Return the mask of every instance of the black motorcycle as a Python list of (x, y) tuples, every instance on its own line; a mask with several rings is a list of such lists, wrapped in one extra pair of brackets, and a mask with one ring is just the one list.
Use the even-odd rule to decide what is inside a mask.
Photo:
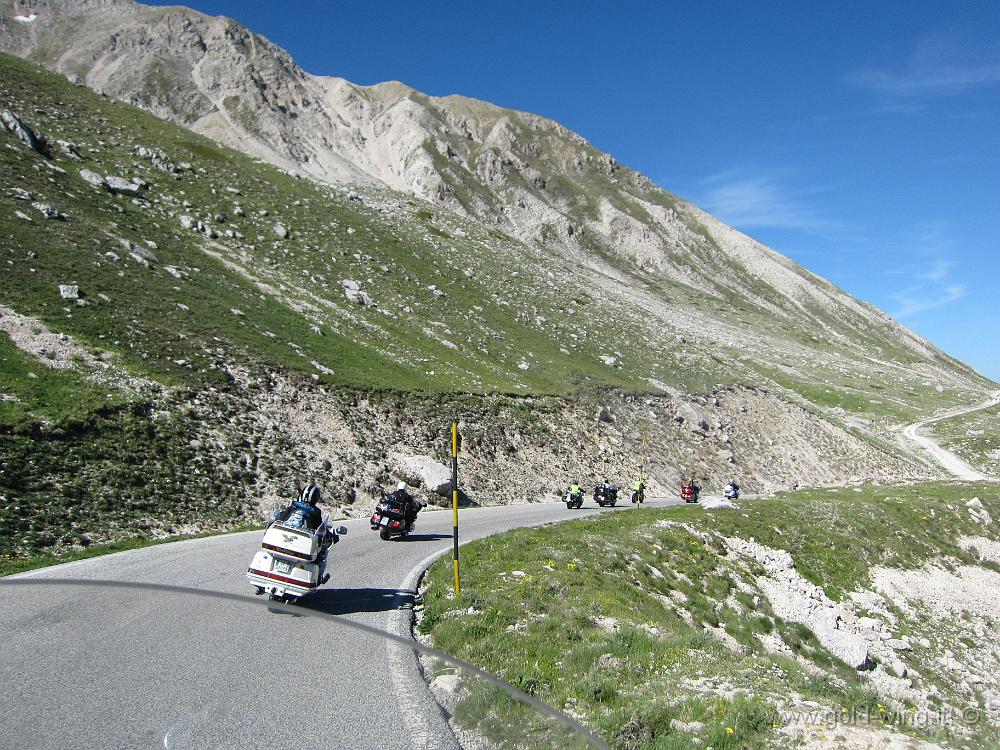
[(617, 501), (618, 488), (612, 485), (611, 486), (597, 485), (595, 488), (593, 498), (596, 504), (602, 507), (612, 507), (616, 505)]
[(405, 538), (412, 529), (413, 524), (406, 519), (405, 512), (405, 505), (403, 501), (390, 497), (385, 497), (376, 507), (370, 519), (371, 529), (379, 531), (381, 540), (388, 540), (394, 537)]

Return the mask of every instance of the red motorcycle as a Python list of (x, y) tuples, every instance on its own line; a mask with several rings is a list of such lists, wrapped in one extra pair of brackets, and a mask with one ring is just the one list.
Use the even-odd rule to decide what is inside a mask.
[(681, 499), (686, 503), (697, 503), (699, 495), (699, 487), (692, 482), (689, 482), (681, 485), (680, 494)]

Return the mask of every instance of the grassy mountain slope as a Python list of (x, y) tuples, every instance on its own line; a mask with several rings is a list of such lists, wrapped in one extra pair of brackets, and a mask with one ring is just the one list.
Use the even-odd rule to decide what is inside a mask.
[[(638, 469), (639, 434), (648, 436), (657, 481), (670, 489), (679, 473), (696, 473), (712, 485), (737, 470), (750, 486), (924, 473), (887, 444), (883, 432), (894, 420), (972, 399), (984, 381), (935, 357), (915, 362), (911, 353), (870, 372), (871, 357), (855, 345), (821, 342), (752, 306), (735, 309), (693, 290), (683, 301), (670, 296), (671, 280), (598, 275), (579, 262), (419, 199), (385, 189), (327, 186), (302, 179), (15, 58), (0, 57), (0, 109), (15, 113), (50, 143), (50, 156), (29, 149), (10, 132), (0, 132), (0, 361), (0, 535), (7, 555), (242, 523), (308, 475), (326, 483), (335, 502), (363, 508), (391, 478), (407, 476), (397, 454), (440, 455), (449, 418), (465, 417), (474, 450), (467, 476), (483, 502), (542, 497), (556, 484), (597, 469), (621, 478)], [(143, 185), (118, 194), (86, 182), (83, 170)], [(611, 407), (614, 423), (594, 422), (601, 405)], [(61, 297), (63, 285), (77, 286), (78, 300)], [(858, 413), (882, 420), (865, 425)]]
[[(379, 190), (371, 193), (374, 211), (333, 200), (369, 228), (349, 241), (331, 236), (329, 224), (302, 205), (281, 207), (285, 220), (296, 222), (299, 232), (281, 250), (312, 246), (308, 259), (285, 255), (278, 264), (301, 262), (287, 281), (298, 283), (311, 275), (327, 286), (333, 268), (322, 251), (332, 244), (373, 258), (354, 267), (336, 258), (337, 271), (396, 276), (383, 281), (397, 290), (407, 276), (440, 285), (457, 276), (433, 323), (462, 330), (481, 317), (481, 324), (459, 339), (447, 377), (465, 388), (558, 391), (583, 380), (647, 387), (651, 379), (686, 391), (735, 380), (765, 385), (839, 420), (841, 409), (857, 418), (855, 429), (878, 431), (940, 407), (975, 399), (987, 382), (881, 313), (665, 191), (555, 122), (461, 96), (430, 97), (397, 82), (362, 88), (342, 79), (313, 77), (301, 70), (287, 53), (231, 19), (210, 17), (184, 8), (152, 8), (124, 0), (79, 3), (53, 0), (39, 4), (37, 21), (21, 25), (0, 17), (0, 47), (66, 72), (104, 90), (287, 169), (325, 180), (363, 181), (396, 189), (436, 205)], [(406, 328), (381, 316), (371, 329), (387, 350)], [(622, 372), (609, 373), (591, 357), (615, 356)], [(504, 347), (496, 338), (509, 332), (524, 346)], [(426, 359), (436, 348), (419, 346), (411, 354)], [(474, 261), (484, 251), (490, 268), (476, 268)], [(425, 378), (440, 384), (441, 367)], [(512, 372), (524, 360), (530, 369)]]

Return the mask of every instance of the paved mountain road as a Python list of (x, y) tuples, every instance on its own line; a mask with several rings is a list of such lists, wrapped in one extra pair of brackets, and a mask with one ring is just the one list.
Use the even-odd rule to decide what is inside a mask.
[[(4, 587), (0, 615), (0, 677), (5, 688), (4, 709), (0, 716), (0, 746), (31, 748), (246, 748), (267, 746), (305, 748), (400, 749), (453, 747), (449, 731), (417, 674), (412, 652), (390, 647), (384, 639), (308, 617), (298, 617), (228, 601), (120, 588)], [(399, 588), (412, 568), (429, 555), (450, 545), (451, 512), (425, 512), (409, 540), (383, 543), (362, 518), (346, 521), (350, 533), (330, 552), (331, 582), (300, 604), (387, 630), (400, 621), (399, 608), (411, 602), (412, 592)], [(243, 574), (260, 540), (260, 531), (148, 547), (34, 571), (17, 577), (104, 579), (174, 584), (255, 597)], [(462, 510), (462, 539), (471, 539), (507, 529), (610, 511), (589, 507), (569, 512), (561, 502)], [(402, 705), (409, 720), (401, 727), (397, 713)], [(651, 501), (653, 508), (677, 501)]]
[(921, 428), (937, 422), (982, 410), (1000, 404), (1000, 390), (987, 401), (981, 404), (969, 407), (960, 407), (906, 426), (901, 433), (907, 438), (920, 446), (929, 453), (932, 458), (956, 478), (969, 481), (981, 481), (993, 479), (974, 468), (958, 456), (944, 448), (932, 438), (920, 433)]

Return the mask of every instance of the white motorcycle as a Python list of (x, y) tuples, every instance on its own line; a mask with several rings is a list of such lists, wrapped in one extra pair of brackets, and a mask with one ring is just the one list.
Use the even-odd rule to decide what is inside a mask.
[(272, 601), (292, 603), (329, 580), (329, 575), (326, 571), (326, 559), (329, 548), (338, 541), (338, 537), (347, 534), (347, 528), (341, 525), (334, 530), (325, 518), (315, 530), (289, 526), (276, 522), (266, 529), (260, 549), (254, 556), (246, 575), (259, 596), (266, 593)]

